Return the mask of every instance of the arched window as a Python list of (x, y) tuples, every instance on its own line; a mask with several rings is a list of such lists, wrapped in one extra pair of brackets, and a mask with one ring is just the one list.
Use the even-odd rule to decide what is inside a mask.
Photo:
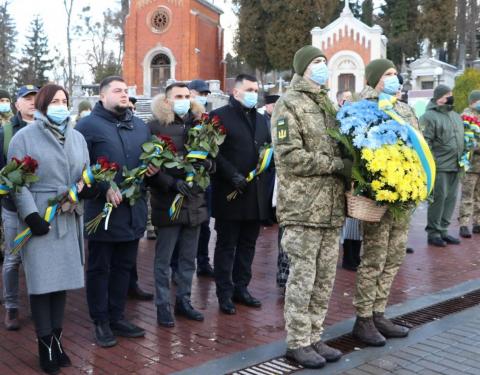
[(171, 63), (170, 58), (166, 55), (161, 53), (154, 56), (151, 62), (150, 68), (151, 70), (151, 97), (165, 90), (167, 81), (171, 78), (170, 71), (171, 73)]
[(338, 77), (338, 91), (343, 91), (347, 90), (350, 91), (355, 92), (355, 75), (353, 74), (340, 74)]

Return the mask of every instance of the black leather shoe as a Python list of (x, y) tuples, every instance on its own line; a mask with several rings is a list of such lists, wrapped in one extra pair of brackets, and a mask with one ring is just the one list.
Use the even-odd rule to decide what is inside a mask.
[(475, 234), (479, 234), (480, 232), (480, 225), (473, 225), (472, 230), (473, 233)]
[(62, 329), (54, 329), (53, 332), (53, 336), (54, 340), (53, 345), (53, 355), (56, 357), (59, 367), (69, 367), (72, 365), (71, 361), (69, 357), (65, 352), (64, 348), (61, 342), (62, 336)]
[(428, 244), (431, 245), (438, 247), (446, 247), (447, 245), (447, 244), (442, 238), (438, 237), (433, 237), (435, 238), (429, 238), (428, 240)]
[(445, 235), (447, 236), (442, 236), (443, 241), (448, 244), (452, 244), (457, 245), (461, 243), (461, 241), (459, 239), (449, 235)]
[(234, 292), (233, 301), (236, 302), (243, 304), (250, 307), (261, 307), (261, 301), (255, 298), (249, 293), (247, 289), (243, 289), (245, 290), (238, 290)]
[(124, 319), (113, 322), (111, 321), (110, 326), (114, 335), (122, 337), (133, 338), (143, 337), (145, 334), (145, 330)]
[(115, 337), (112, 332), (112, 331), (108, 322), (100, 322), (95, 325), (95, 340), (98, 345), (105, 348), (114, 346), (118, 343)]
[(170, 304), (165, 304), (167, 305), (158, 305), (157, 308), (157, 324), (168, 328), (174, 327), (175, 324), (173, 316), (171, 310)]
[(214, 277), (214, 271), (212, 267), (208, 262), (207, 264), (203, 265), (199, 265), (197, 268), (197, 276), (202, 277), (200, 276), (207, 277)]
[(205, 319), (204, 318), (203, 314), (196, 310), (192, 307), (191, 302), (188, 298), (183, 298), (180, 300), (176, 299), (175, 310), (175, 314), (183, 316), (191, 320), (199, 321), (203, 321)]
[(413, 254), (415, 252), (413, 248), (409, 247), (406, 248), (406, 253), (409, 254)]
[(60, 372), (60, 368), (58, 364), (57, 359), (54, 354), (53, 349), (54, 342), (53, 335), (50, 335), (42, 337), (37, 337), (38, 344), (39, 362), (40, 367), (45, 373), (50, 374), (57, 374)]
[(143, 291), (138, 285), (134, 288), (133, 289), (129, 289), (128, 294), (129, 298), (136, 300), (147, 301), (149, 301), (153, 299), (153, 295), (154, 294)]
[(466, 226), (461, 226), (459, 230), (459, 233), (460, 237), (467, 238), (471, 238), (472, 236), (472, 235), (468, 227)]
[(229, 315), (233, 315), (236, 314), (236, 310), (235, 306), (230, 298), (225, 298), (227, 299), (220, 299), (219, 302), (219, 307), (222, 312)]

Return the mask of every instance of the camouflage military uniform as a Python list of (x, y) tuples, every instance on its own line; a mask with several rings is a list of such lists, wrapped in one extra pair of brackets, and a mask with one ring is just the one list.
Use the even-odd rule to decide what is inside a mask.
[(285, 315), (287, 334), (287, 343), (289, 350), (305, 347), (320, 340), (323, 322), (326, 314), (335, 276), (339, 247), (339, 233), (344, 220), (344, 187), (342, 179), (333, 173), (343, 167), (338, 146), (334, 140), (327, 134), (327, 129), (335, 126), (335, 111), (324, 90), (315, 87), (299, 75), (295, 75), (292, 81), (290, 90), (277, 102), (272, 119), (272, 138), (274, 143), (276, 168), (278, 179), (277, 217), (284, 231), (281, 243), (290, 260), (290, 273), (286, 289), (285, 304)]
[[(388, 299), (392, 283), (405, 256), (411, 214), (406, 215), (402, 220), (394, 220), (388, 211), (379, 223), (364, 222), (364, 230), (363, 243), (364, 251), (361, 257), (361, 262), (357, 272), (356, 290), (353, 302), (358, 316), (363, 317), (371, 317), (374, 312), (384, 312)], [(412, 110), (406, 103), (396, 101), (394, 108), (395, 112), (401, 116), (412, 126), (418, 129), (418, 121)], [(361, 93), (361, 97), (365, 99), (378, 100), (378, 93), (368, 85)]]
[[(461, 226), (469, 226), (471, 218), (474, 225), (480, 225), (480, 149), (477, 148), (474, 152), (471, 162), (471, 167), (464, 177), (462, 183), (462, 194), (459, 212), (459, 222)], [(463, 113), (463, 115), (473, 116), (480, 119), (480, 112), (470, 108), (466, 108)]]

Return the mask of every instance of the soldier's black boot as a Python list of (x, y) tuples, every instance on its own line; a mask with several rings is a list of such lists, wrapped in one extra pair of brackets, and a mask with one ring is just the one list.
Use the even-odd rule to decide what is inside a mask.
[(341, 351), (331, 347), (321, 341), (317, 341), (319, 342), (312, 344), (313, 349), (328, 362), (335, 362), (339, 360), (342, 356), (342, 352)]
[(378, 330), (375, 325), (373, 321), (373, 317), (365, 317), (365, 318), (357, 316), (352, 332), (353, 337), (359, 340), (365, 344), (371, 346), (384, 346), (386, 342), (385, 338)]
[(380, 312), (373, 312), (373, 321), (375, 326), (382, 335), (386, 338), (400, 338), (408, 336), (409, 330), (407, 327), (394, 324), (391, 320), (385, 318), (384, 313)]
[(459, 235), (464, 238), (471, 238), (472, 236), (472, 235), (468, 227), (466, 226), (461, 226), (459, 231)]
[(306, 368), (321, 368), (325, 366), (326, 360), (313, 349), (311, 345), (306, 347), (295, 349), (287, 349), (286, 354), (286, 358), (297, 363)]
[(472, 232), (475, 234), (479, 234), (480, 232), (480, 225), (473, 225)]

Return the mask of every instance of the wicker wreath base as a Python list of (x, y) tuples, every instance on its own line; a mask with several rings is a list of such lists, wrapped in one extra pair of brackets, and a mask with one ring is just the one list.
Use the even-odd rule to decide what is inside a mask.
[(345, 194), (347, 200), (348, 216), (360, 220), (370, 222), (380, 222), (387, 209), (387, 206), (378, 205), (374, 200), (362, 196), (354, 195), (349, 191)]

